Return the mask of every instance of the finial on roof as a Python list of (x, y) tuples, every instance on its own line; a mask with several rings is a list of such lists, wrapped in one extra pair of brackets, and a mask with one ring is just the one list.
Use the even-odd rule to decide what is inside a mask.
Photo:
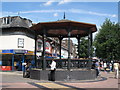
[(18, 12), (18, 17), (20, 14), (20, 12)]
[(65, 13), (64, 11), (64, 15), (63, 19), (67, 18), (65, 17)]

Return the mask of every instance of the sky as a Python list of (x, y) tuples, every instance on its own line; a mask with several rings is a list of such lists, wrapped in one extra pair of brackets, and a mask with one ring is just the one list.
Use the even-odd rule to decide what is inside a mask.
[[(57, 2), (54, 1), (56, 0), (48, 0), (45, 2), (11, 2), (2, 2), (2, 12), (1, 10), (2, 16), (0, 13), (0, 17), (9, 16), (18, 16), (18, 15), (24, 18), (26, 18), (32, 20), (33, 23), (46, 22), (59, 20), (63, 19), (64, 12), (65, 12), (66, 18), (66, 19), (75, 21), (88, 23), (95, 24), (96, 24), (98, 31), (101, 25), (102, 25), (106, 18), (108, 18), (113, 22), (118, 22), (118, 2), (74, 2), (71, 0), (60, 0)], [(74, 44), (75, 43), (78, 41), (74, 40)], [(94, 36), (95, 38), (95, 33)]]

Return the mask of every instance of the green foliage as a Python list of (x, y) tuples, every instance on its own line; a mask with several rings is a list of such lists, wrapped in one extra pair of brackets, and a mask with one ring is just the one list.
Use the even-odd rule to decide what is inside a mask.
[(83, 58), (87, 58), (88, 56), (88, 41), (89, 40), (85, 39), (85, 37), (83, 37), (81, 38), (80, 47), (80, 57)]
[(116, 24), (113, 22), (112, 22), (108, 19), (105, 20), (105, 21), (99, 30), (99, 31), (95, 38), (94, 45), (96, 48), (96, 55), (101, 58), (109, 60), (114, 59), (119, 59), (120, 51), (120, 31), (119, 27), (120, 28), (118, 24)]

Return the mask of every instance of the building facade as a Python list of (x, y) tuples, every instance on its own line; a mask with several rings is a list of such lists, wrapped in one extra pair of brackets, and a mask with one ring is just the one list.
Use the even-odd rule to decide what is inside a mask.
[[(77, 58), (77, 48), (75, 44), (74, 45), (72, 40), (70, 40), (70, 57), (73, 58)], [(68, 40), (66, 39), (65, 38), (62, 42), (62, 46), (63, 46), (68, 49)]]
[(1, 70), (20, 70), (25, 69), (22, 67), (22, 63), (27, 62), (33, 59), (35, 43), (34, 37), (34, 32), (29, 29), (32, 25), (32, 21), (28, 19), (19, 17), (20, 16), (15, 16), (13, 17), (6, 17), (0, 18), (0, 26), (2, 34), (0, 37), (0, 43), (1, 41), (0, 49), (2, 56), (2, 63)]
[[(60, 39), (56, 38), (47, 37), (46, 42), (46, 50), (45, 48), (46, 54), (46, 58), (54, 58), (59, 59), (60, 57), (60, 46), (59, 48), (60, 44), (59, 40)], [(42, 36), (39, 35), (37, 39), (37, 54), (38, 60), (41, 56), (42, 58), (43, 47)], [(64, 45), (62, 45), (61, 50), (61, 58), (67, 58), (68, 56), (68, 50), (66, 46)]]
[[(0, 33), (1, 31), (2, 35), (0, 35), (0, 53), (2, 57), (1, 61), (0, 62), (1, 66), (0, 69), (3, 70), (24, 70), (24, 68), (22, 64), (25, 62), (29, 62), (33, 64), (33, 67), (35, 62), (34, 63), (35, 56), (34, 58), (35, 48), (35, 33), (34, 31), (29, 29), (33, 24), (31, 20), (24, 18), (23, 18), (19, 16), (15, 16), (11, 17), (10, 16), (6, 17), (0, 18)], [(61, 53), (61, 57), (60, 55), (60, 43), (58, 38), (56, 38), (46, 37), (46, 41), (45, 56), (46, 58), (50, 58), (59, 59), (60, 57), (63, 59), (67, 59), (68, 57), (68, 43), (67, 39), (63, 40), (62, 39)], [(38, 35), (37, 40), (36, 46), (37, 45), (36, 51), (38, 62), (40, 58), (41, 60), (43, 49), (43, 45), (42, 36)], [(71, 47), (70, 51), (71, 53), (71, 58), (75, 58), (77, 54), (76, 53), (76, 49), (71, 39), (70, 43)]]

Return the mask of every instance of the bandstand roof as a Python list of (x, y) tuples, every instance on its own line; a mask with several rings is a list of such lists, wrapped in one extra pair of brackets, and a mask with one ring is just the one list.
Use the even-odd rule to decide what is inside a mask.
[(57, 37), (59, 36), (68, 37), (68, 30), (71, 30), (71, 37), (76, 37), (78, 35), (82, 36), (80, 37), (88, 36), (89, 29), (92, 33), (97, 31), (96, 25), (94, 24), (85, 23), (81, 22), (74, 21), (63, 19), (61, 20), (50, 22), (41, 22), (37, 24), (32, 26), (30, 29), (34, 30), (37, 34), (43, 35), (45, 29), (46, 31), (46, 36), (51, 37)]

